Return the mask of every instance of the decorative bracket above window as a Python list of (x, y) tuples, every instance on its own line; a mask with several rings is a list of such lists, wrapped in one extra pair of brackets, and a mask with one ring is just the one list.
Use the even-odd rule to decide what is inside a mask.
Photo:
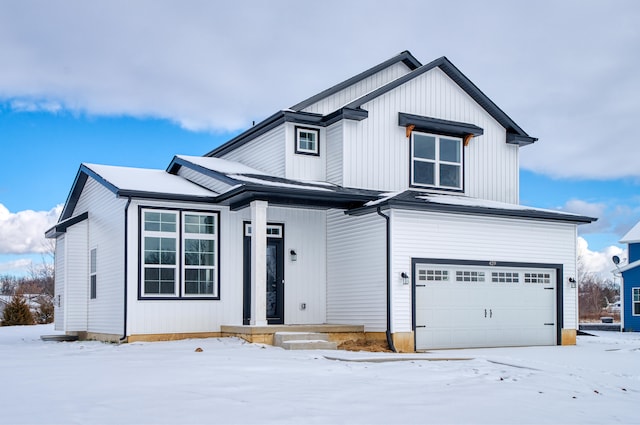
[(483, 129), (473, 124), (458, 122), (427, 117), (399, 112), (399, 126), (406, 126), (406, 137), (410, 138), (411, 134), (414, 130), (423, 132), (446, 135), (458, 137), (462, 138), (464, 142), (464, 146), (468, 146), (469, 141), (474, 137), (483, 134)]

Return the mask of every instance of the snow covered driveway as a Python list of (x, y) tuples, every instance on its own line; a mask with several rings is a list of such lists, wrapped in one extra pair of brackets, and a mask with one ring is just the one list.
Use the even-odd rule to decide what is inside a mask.
[[(115, 345), (96, 342), (42, 342), (38, 336), (54, 333), (50, 325), (22, 327), (0, 327), (0, 424), (87, 424), (294, 423), (582, 423), (640, 423), (640, 333), (597, 333), (597, 337), (578, 337), (578, 346), (482, 349), (438, 351), (421, 355), (407, 355), (334, 351), (288, 351), (229, 338)], [(442, 358), (472, 358), (455, 361), (428, 361), (417, 359)], [(372, 362), (362, 360), (403, 358), (412, 360)], [(325, 356), (339, 357), (343, 360), (329, 360)]]

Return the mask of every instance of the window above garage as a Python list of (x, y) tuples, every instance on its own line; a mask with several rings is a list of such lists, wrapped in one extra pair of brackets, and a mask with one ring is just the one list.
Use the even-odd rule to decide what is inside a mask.
[(458, 191), (462, 191), (464, 182), (463, 167), (464, 148), (472, 137), (483, 134), (483, 129), (472, 124), (445, 120), (403, 113), (399, 113), (399, 125), (405, 127), (407, 138), (410, 138), (410, 183), (412, 187), (435, 188)]

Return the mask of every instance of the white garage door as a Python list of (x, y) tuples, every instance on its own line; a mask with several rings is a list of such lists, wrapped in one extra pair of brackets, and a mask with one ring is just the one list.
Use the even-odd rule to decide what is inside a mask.
[(542, 345), (556, 345), (556, 269), (535, 269), (448, 265), (436, 264), (416, 264), (415, 277), (415, 303), (416, 349), (455, 348)]

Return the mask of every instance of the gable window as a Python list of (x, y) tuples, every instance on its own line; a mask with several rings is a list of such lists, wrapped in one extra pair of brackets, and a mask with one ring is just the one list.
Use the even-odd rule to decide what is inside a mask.
[(295, 127), (296, 137), (296, 142), (295, 153), (299, 154), (314, 155), (319, 156), (319, 130), (310, 128), (299, 127)]
[(632, 296), (632, 300), (633, 304), (632, 308), (633, 314), (634, 316), (639, 315), (640, 315), (640, 288), (632, 288), (633, 293)]
[(461, 138), (423, 133), (414, 131), (411, 135), (411, 186), (431, 187), (461, 190), (463, 178), (462, 149), (463, 144)]
[(218, 280), (217, 276), (218, 242), (217, 221), (218, 217), (217, 213), (210, 213), (186, 211), (152, 210), (142, 210), (141, 249), (142, 274), (141, 297), (217, 297)]
[(95, 248), (90, 250), (90, 299), (97, 299), (97, 249)]

